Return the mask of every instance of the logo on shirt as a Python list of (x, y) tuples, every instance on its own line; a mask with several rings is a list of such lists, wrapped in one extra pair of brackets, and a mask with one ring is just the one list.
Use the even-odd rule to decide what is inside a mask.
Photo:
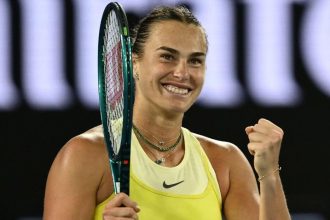
[(163, 185), (163, 187), (167, 189), (170, 188), (171, 188), (180, 184), (185, 181), (183, 180), (176, 183), (170, 184), (167, 184), (164, 180)]

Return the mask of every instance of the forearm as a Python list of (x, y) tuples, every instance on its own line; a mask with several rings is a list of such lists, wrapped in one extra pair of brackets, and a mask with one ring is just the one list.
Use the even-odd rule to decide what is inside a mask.
[(260, 205), (259, 220), (279, 220), (277, 219), (285, 220), (289, 220), (291, 219), (287, 205), (286, 200), (281, 181), (279, 173), (278, 172), (263, 178), (260, 182)]

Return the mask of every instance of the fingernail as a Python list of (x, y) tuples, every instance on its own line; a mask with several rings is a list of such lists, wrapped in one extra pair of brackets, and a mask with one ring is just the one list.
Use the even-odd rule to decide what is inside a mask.
[(139, 205), (135, 206), (136, 211), (139, 212), (140, 211), (140, 207), (138, 206)]

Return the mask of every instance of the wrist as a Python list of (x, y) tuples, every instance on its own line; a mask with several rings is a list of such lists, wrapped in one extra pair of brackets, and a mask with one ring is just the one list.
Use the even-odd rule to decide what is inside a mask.
[(282, 168), (278, 165), (277, 168), (276, 168), (273, 170), (262, 175), (259, 175), (258, 180), (260, 182), (266, 179), (267, 178), (272, 177), (273, 175), (273, 177), (278, 174), (279, 174), (279, 173)]

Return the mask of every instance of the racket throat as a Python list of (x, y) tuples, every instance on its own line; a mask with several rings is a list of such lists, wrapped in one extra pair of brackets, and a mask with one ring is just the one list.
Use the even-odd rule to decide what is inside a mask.
[(121, 192), (120, 187), (120, 181), (121, 165), (121, 161), (118, 161), (110, 159), (110, 166), (112, 170), (112, 176), (114, 184), (114, 188), (115, 194), (119, 194), (117, 193)]

